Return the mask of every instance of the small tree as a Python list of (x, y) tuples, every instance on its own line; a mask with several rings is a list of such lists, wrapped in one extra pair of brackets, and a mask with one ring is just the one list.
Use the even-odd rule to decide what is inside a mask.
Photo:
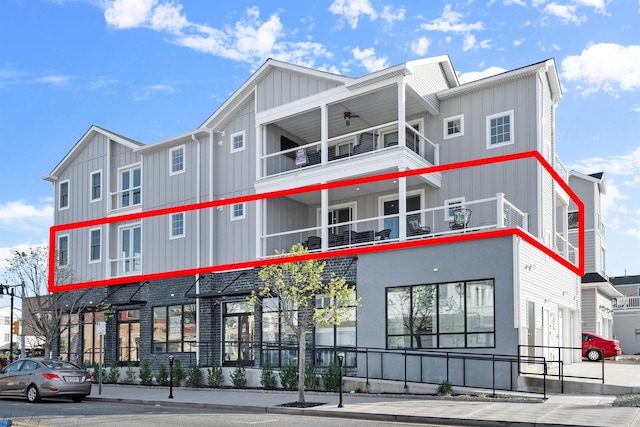
[[(289, 252), (281, 251), (276, 251), (277, 256), (281, 258), (294, 257), (299, 259), (266, 266), (261, 269), (259, 276), (263, 283), (259, 290), (252, 293), (249, 302), (262, 306), (262, 301), (266, 298), (278, 298), (280, 305), (280, 320), (289, 330), (296, 334), (299, 343), (298, 372), (298, 400), (301, 404), (305, 401), (304, 395), (306, 346), (306, 336), (316, 325), (338, 325), (347, 313), (350, 307), (356, 306), (359, 302), (355, 297), (355, 287), (347, 284), (345, 277), (336, 277), (333, 273), (326, 278), (322, 275), (327, 262), (313, 259), (305, 259), (308, 254), (307, 248), (300, 244), (295, 244)], [(331, 302), (320, 307), (315, 307), (316, 297), (321, 297)]]
[(151, 385), (153, 381), (153, 378), (151, 370), (148, 361), (144, 361), (139, 373), (140, 379), (141, 384), (145, 386)]

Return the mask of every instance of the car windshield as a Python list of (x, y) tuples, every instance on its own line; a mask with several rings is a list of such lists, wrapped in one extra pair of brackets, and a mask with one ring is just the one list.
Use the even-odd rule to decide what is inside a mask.
[(48, 368), (54, 370), (76, 370), (80, 369), (80, 368), (73, 364), (65, 361), (51, 360), (43, 360), (42, 363), (44, 365)]

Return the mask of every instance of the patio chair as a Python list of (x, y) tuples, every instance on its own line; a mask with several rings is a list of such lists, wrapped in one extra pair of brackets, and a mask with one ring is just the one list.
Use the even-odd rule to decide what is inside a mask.
[(386, 240), (390, 238), (390, 235), (392, 230), (390, 229), (383, 229), (383, 230), (376, 232), (375, 236), (377, 240)]
[(307, 240), (307, 249), (310, 250), (316, 250), (321, 249), (321, 238), (318, 236), (309, 236)]
[(426, 225), (421, 225), (419, 220), (418, 219), (414, 219), (407, 222), (409, 232), (411, 236), (429, 234), (431, 231), (430, 227)]
[(471, 209), (463, 208), (457, 209), (453, 212), (453, 221), (449, 223), (450, 230), (455, 230), (466, 229), (470, 220), (471, 214), (472, 213)]
[(360, 134), (359, 138), (359, 142), (354, 148), (354, 154), (360, 154), (374, 151), (375, 145), (375, 139), (376, 135), (371, 132), (365, 132)]
[(373, 230), (368, 230), (366, 231), (356, 232), (355, 241), (356, 243), (360, 244), (362, 243), (373, 242), (375, 237), (374, 238), (375, 234)]

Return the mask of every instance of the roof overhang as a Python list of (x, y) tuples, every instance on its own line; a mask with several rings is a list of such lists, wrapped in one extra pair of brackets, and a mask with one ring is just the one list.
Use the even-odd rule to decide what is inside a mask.
[(206, 128), (199, 128), (152, 144), (138, 147), (134, 151), (143, 155), (182, 144), (192, 141), (196, 138), (211, 135), (212, 131)]

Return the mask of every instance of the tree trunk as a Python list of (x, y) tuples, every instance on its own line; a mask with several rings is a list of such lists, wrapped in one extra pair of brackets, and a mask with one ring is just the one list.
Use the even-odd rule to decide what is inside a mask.
[(299, 374), (298, 383), (298, 402), (303, 403), (305, 402), (304, 391), (305, 368), (306, 350), (306, 335), (304, 332), (300, 334), (299, 339), (298, 369)]

